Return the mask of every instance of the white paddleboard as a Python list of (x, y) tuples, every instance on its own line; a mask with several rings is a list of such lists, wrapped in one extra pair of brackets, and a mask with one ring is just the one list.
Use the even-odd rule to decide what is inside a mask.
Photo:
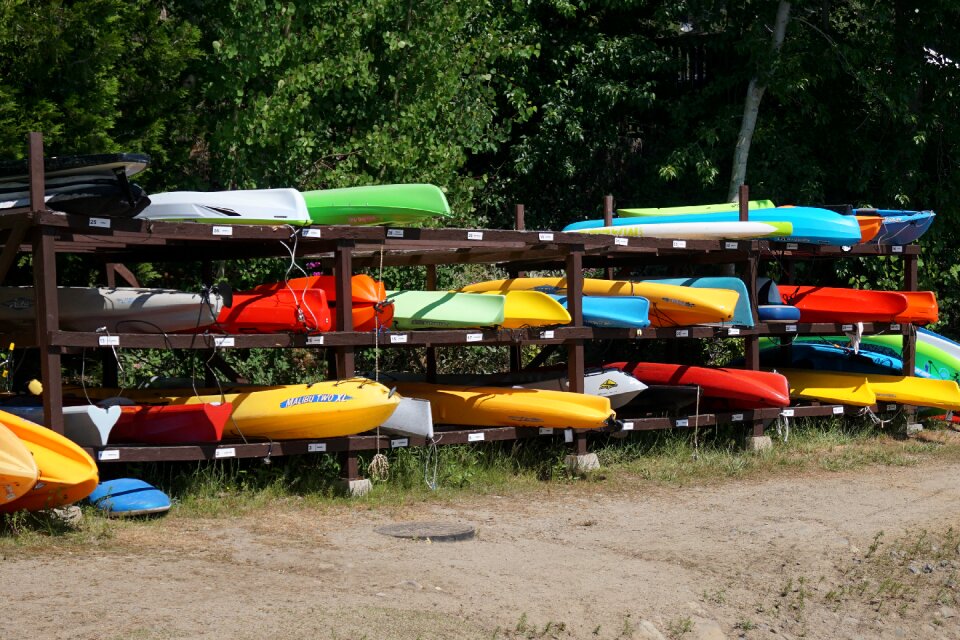
[(585, 228), (575, 230), (579, 233), (645, 238), (704, 240), (761, 238), (771, 236), (787, 236), (793, 233), (792, 223), (781, 222), (729, 221), (731, 222), (708, 222), (644, 223)]
[(217, 224), (287, 224), (300, 226), (310, 224), (311, 220), (302, 194), (294, 188), (241, 190), (210, 192), (191, 192), (187, 191), (158, 193), (149, 195), (151, 203), (136, 217), (154, 220), (183, 221)]

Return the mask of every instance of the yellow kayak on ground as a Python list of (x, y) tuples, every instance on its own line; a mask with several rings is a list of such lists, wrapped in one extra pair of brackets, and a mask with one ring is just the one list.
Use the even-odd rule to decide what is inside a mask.
[(960, 411), (960, 387), (954, 380), (946, 380), (908, 376), (893, 376), (866, 374), (867, 381), (879, 401), (922, 407), (932, 407), (952, 411)]
[[(377, 427), (390, 417), (400, 402), (398, 394), (390, 395), (390, 389), (368, 378), (352, 378), (308, 384), (273, 386), (242, 386), (224, 387), (222, 395), (219, 389), (201, 389), (198, 396), (192, 389), (145, 389), (125, 391), (123, 395), (139, 402), (151, 403), (188, 404), (225, 401), (233, 404), (233, 412), (224, 430), (224, 438), (308, 439), (334, 437), (357, 434)], [(111, 392), (102, 390), (96, 393), (100, 397)]]
[(505, 299), (503, 328), (516, 329), (527, 327), (537, 327), (563, 325), (571, 323), (571, 317), (563, 305), (548, 295), (539, 291), (510, 290), (501, 292), (492, 291), (480, 292), (485, 294), (496, 295), (504, 295)]
[(67, 505), (82, 499), (89, 495), (98, 485), (98, 469), (93, 459), (75, 443), (51, 430), (0, 410), (0, 422), (20, 440), (30, 452), (39, 470), (39, 476), (32, 488), (20, 497), (0, 506), (0, 514), (23, 510), (34, 511)]
[(818, 401), (829, 404), (840, 404), (858, 406), (870, 406), (876, 404), (877, 396), (867, 381), (867, 376), (863, 374), (830, 372), (829, 371), (794, 369), (777, 369), (777, 372), (788, 378), (790, 398)]
[[(739, 295), (736, 291), (728, 289), (696, 288), (650, 282), (639, 282), (584, 278), (583, 294), (594, 296), (642, 296), (650, 301), (649, 319), (654, 327), (695, 325), (728, 321), (732, 319)], [(564, 294), (567, 288), (566, 278), (542, 277), (538, 278), (520, 278), (488, 281), (465, 286), (460, 291), (502, 293), (510, 291), (537, 290), (547, 293)]]
[(594, 429), (610, 424), (615, 416), (608, 398), (569, 392), (537, 389), (446, 385), (412, 382), (397, 382), (397, 389), (406, 397), (423, 399), (430, 401), (434, 423), (467, 426), (496, 426), (554, 428)]
[(13, 501), (28, 492), (35, 484), (39, 476), (39, 469), (30, 451), (22, 441), (7, 427), (0, 423), (0, 505)]

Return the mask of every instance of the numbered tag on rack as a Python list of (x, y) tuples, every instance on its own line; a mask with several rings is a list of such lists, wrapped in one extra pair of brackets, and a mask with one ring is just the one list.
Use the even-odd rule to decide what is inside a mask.
[(120, 450), (104, 450), (97, 453), (97, 459), (100, 461), (114, 461), (120, 459)]
[(690, 334), (688, 329), (677, 329), (675, 332), (675, 337), (680, 338), (684, 338), (689, 337)]
[(390, 334), (390, 340), (391, 344), (400, 344), (407, 343), (408, 339), (408, 334)]
[(789, 250), (798, 250), (799, 246), (797, 243), (787, 243), (786, 245), (786, 249)]
[(232, 347), (235, 345), (235, 341), (233, 337), (214, 337), (214, 345), (217, 347)]
[(574, 434), (573, 429), (566, 429), (564, 432), (564, 439), (565, 443), (572, 443), (574, 439)]
[(855, 330), (852, 324), (845, 324), (843, 325), (842, 326), (842, 331), (846, 332)]
[(629, 239), (624, 237), (615, 237), (614, 240), (614, 244), (618, 246), (628, 246), (629, 244)]
[(844, 407), (840, 406), (834, 406), (832, 410), (833, 414), (836, 415), (840, 414), (844, 414)]
[(553, 330), (546, 330), (541, 332), (540, 337), (542, 339), (553, 339), (555, 334)]
[(786, 325), (785, 328), (785, 332), (792, 333), (798, 332), (797, 331), (797, 325)]
[(551, 428), (546, 428), (540, 427), (538, 430), (538, 434), (541, 435), (553, 435), (555, 429)]
[(685, 240), (673, 240), (672, 245), (673, 248), (686, 248), (687, 245)]
[(887, 404), (886, 406), (886, 410), (889, 411), (896, 411), (897, 409), (897, 405), (895, 404)]
[(786, 417), (794, 417), (794, 409), (783, 409), (781, 412), (781, 416)]
[(549, 242), (554, 240), (554, 233), (548, 233), (542, 232), (538, 234), (539, 240), (543, 242)]
[(322, 234), (321, 229), (315, 228), (304, 228), (300, 234), (305, 238), (321, 238)]
[(479, 342), (483, 340), (483, 335), (480, 333), (466, 333), (465, 339), (467, 343), (475, 342)]
[(392, 439), (390, 442), (391, 448), (398, 448), (407, 447), (409, 444), (409, 438), (399, 438), (397, 439)]
[(120, 341), (119, 336), (98, 336), (98, 342), (99, 346), (120, 346)]
[(469, 433), (467, 438), (468, 442), (473, 442), (484, 441), (485, 437), (485, 434), (481, 432), (482, 433)]
[(215, 450), (215, 458), (219, 459), (222, 458), (229, 458), (236, 457), (236, 451), (234, 447), (227, 447), (223, 448), (219, 448)]
[(402, 229), (388, 228), (386, 234), (386, 238), (404, 238), (404, 230)]
[(903, 253), (903, 246), (899, 245), (892, 245), (891, 248), (892, 253)]
[(467, 239), (474, 241), (479, 241), (483, 239), (483, 231), (467, 231)]
[(744, 419), (744, 414), (740, 413), (736, 414), (731, 415), (731, 421), (734, 422), (742, 422)]
[(233, 228), (230, 226), (226, 226), (214, 225), (212, 228), (212, 235), (217, 236), (233, 236)]
[(740, 330), (739, 328), (731, 327), (732, 328), (728, 328), (727, 333), (728, 336), (739, 336), (740, 334)]
[(735, 250), (739, 248), (739, 244), (736, 242), (727, 241), (726, 243), (725, 241), (725, 249), (730, 250)]
[(688, 427), (689, 425), (689, 420), (687, 419), (677, 419), (675, 422), (675, 426), (678, 427)]
[(308, 443), (307, 448), (308, 452), (313, 453), (319, 453), (327, 451), (327, 447), (326, 443)]
[(106, 218), (101, 218), (91, 217), (88, 222), (90, 227), (101, 228), (111, 228), (111, 223), (110, 219)]
[(318, 346), (324, 344), (324, 336), (308, 336), (306, 339), (306, 346)]
[(621, 423), (621, 429), (624, 431), (630, 431), (634, 430), (634, 422), (630, 421), (625, 421)]
[(894, 323), (890, 325), (890, 330), (893, 331), (899, 331), (902, 329), (901, 324), (897, 323)]

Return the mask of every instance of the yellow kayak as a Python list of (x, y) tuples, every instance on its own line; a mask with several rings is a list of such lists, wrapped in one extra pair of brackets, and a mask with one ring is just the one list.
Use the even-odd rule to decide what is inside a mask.
[(531, 291), (512, 290), (503, 292), (487, 291), (481, 293), (493, 295), (505, 295), (503, 328), (516, 329), (527, 327), (537, 327), (567, 324), (571, 323), (571, 317), (564, 306), (548, 295), (539, 291)]
[(98, 486), (98, 470), (94, 461), (86, 452), (73, 442), (51, 430), (0, 410), (0, 422), (20, 440), (30, 452), (39, 470), (39, 476), (32, 488), (20, 497), (0, 506), (0, 513), (24, 510), (32, 511), (62, 506), (78, 501), (89, 495)]
[(39, 469), (30, 451), (23, 442), (0, 422), (0, 506), (20, 497), (29, 491), (35, 484), (39, 476)]
[(880, 402), (889, 402), (913, 406), (938, 408), (950, 411), (960, 411), (960, 388), (955, 381), (907, 376), (892, 376), (869, 374), (865, 375), (869, 385)]
[(414, 382), (398, 382), (397, 389), (406, 397), (428, 400), (431, 404), (434, 423), (468, 426), (496, 426), (589, 429), (599, 428), (609, 424), (615, 416), (608, 398), (569, 392), (535, 389), (476, 386), (441, 385)]
[[(735, 291), (728, 289), (696, 288), (650, 282), (639, 282), (584, 278), (583, 294), (595, 296), (642, 296), (650, 301), (649, 315), (652, 326), (658, 327), (703, 324), (730, 321), (740, 295)], [(535, 290), (551, 293), (566, 293), (567, 284), (565, 278), (544, 277), (486, 281), (466, 286), (460, 291), (504, 293), (508, 291)]]
[(787, 369), (776, 369), (788, 379), (790, 396), (793, 398), (818, 401), (830, 404), (839, 404), (859, 406), (870, 406), (876, 404), (877, 396), (867, 381), (867, 376), (863, 374), (843, 373), (815, 370)]
[(203, 389), (198, 396), (190, 389), (146, 389), (125, 391), (124, 395), (140, 402), (179, 404), (191, 404), (226, 401), (233, 404), (233, 412), (224, 430), (224, 438), (242, 438), (299, 439), (336, 437), (356, 434), (377, 427), (390, 417), (400, 402), (398, 394), (390, 395), (390, 389), (365, 377), (308, 384), (275, 386), (244, 386), (224, 387), (222, 396), (218, 389)]

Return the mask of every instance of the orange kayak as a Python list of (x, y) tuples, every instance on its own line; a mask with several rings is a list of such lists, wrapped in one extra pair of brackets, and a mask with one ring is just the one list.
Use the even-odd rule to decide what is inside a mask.
[[(393, 305), (387, 302), (386, 290), (382, 282), (362, 274), (352, 276), (351, 282), (353, 331), (371, 331), (390, 326), (393, 318)], [(302, 278), (294, 278), (284, 282), (264, 284), (253, 288), (249, 293), (273, 292), (287, 289), (288, 286), (298, 292), (311, 289), (323, 290), (332, 314), (330, 331), (338, 330), (334, 309), (336, 304), (336, 288), (334, 276), (328, 275), (315, 275)]]
[(932, 292), (877, 291), (846, 288), (788, 285), (778, 285), (783, 303), (795, 306), (801, 311), (800, 322), (908, 322), (920, 324), (936, 322), (938, 318), (938, 310), (936, 300)]
[(880, 231), (883, 224), (883, 217), (879, 216), (864, 216), (858, 215), (855, 216), (860, 227), (861, 235), (861, 243), (866, 243), (873, 239)]

